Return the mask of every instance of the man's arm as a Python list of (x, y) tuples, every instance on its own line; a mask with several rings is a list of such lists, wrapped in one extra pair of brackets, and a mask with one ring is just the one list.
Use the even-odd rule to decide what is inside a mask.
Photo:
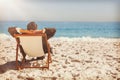
[(35, 32), (33, 31), (32, 31), (20, 29), (20, 31), (19, 29), (20, 33), (26, 33), (31, 34)]
[(45, 29), (41, 30), (34, 30), (34, 33), (45, 33)]
[(16, 31), (16, 27), (10, 27), (9, 26), (8, 31), (13, 38), (14, 36), (14, 34), (18, 34), (17, 29)]
[(14, 36), (14, 34), (19, 34), (26, 33), (30, 33), (28, 34), (35, 33), (33, 31), (25, 30), (24, 30), (20, 28), (13, 27), (9, 27), (8, 30), (8, 31), (13, 38)]
[(56, 32), (56, 29), (54, 28), (45, 28), (45, 32), (46, 34), (48, 39), (54, 36)]

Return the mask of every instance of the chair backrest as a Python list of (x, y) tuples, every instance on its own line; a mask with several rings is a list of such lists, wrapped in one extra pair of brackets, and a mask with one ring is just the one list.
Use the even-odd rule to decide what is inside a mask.
[(42, 39), (44, 35), (40, 35), (36, 34), (38, 35), (32, 34), (33, 35), (28, 35), (24, 34), (26, 35), (17, 35), (17, 37), (19, 40), (20, 41), (16, 41), (23, 47), (24, 52), (29, 56), (34, 57), (39, 57), (44, 55), (43, 44), (42, 43)]

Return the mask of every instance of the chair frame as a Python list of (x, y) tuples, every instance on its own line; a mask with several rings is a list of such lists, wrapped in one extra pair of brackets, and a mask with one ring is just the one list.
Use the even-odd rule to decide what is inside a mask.
[[(32, 33), (34, 34), (14, 34), (17, 44), (16, 47), (16, 67), (19, 71), (19, 69), (28, 68), (43, 68), (41, 69), (45, 68), (49, 69), (49, 65), (52, 61), (50, 51), (50, 46), (47, 39), (46, 33), (36, 34)], [(18, 56), (20, 45), (20, 38), (19, 37), (22, 36), (40, 36), (44, 37), (47, 45), (48, 53), (46, 64), (48, 65), (44, 66), (40, 67), (41, 66), (32, 66), (34, 67), (29, 66), (25, 67), (27, 66), (22, 66), (22, 64), (24, 64), (23, 60), (20, 66), (19, 62), (18, 64)], [(26, 55), (27, 55), (27, 54), (26, 53)]]

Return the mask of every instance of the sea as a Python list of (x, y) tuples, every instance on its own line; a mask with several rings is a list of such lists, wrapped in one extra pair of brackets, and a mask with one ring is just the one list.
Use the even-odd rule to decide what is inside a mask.
[[(84, 37), (99, 38), (120, 38), (120, 22), (59, 22), (43, 21), (36, 21), (37, 25), (38, 25), (38, 29), (49, 28), (56, 28), (56, 33), (54, 37), (68, 37), (72, 38), (81, 37), (79, 38)], [(26, 27), (29, 22), (27, 21), (1, 21), (0, 24), (0, 33), (4, 33), (8, 35), (9, 35), (8, 31), (8, 27), (19, 27), (23, 29), (26, 29)]]

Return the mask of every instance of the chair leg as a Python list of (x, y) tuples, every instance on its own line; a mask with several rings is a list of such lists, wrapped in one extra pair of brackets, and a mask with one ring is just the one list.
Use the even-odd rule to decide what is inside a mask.
[(50, 55), (49, 53), (49, 63), (52, 63), (51, 53)]
[(22, 60), (22, 64), (23, 64), (27, 61), (26, 60), (24, 57)]
[(16, 67), (18, 71), (19, 69), (18, 58), (18, 50), (19, 44), (17, 44), (16, 51)]

